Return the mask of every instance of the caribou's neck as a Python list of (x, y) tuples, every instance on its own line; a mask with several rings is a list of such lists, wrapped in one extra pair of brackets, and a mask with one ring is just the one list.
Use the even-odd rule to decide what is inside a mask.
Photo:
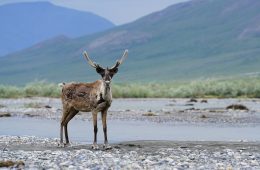
[(105, 101), (111, 102), (112, 100), (112, 96), (111, 85), (110, 84), (108, 85), (102, 81), (101, 89), (102, 97)]

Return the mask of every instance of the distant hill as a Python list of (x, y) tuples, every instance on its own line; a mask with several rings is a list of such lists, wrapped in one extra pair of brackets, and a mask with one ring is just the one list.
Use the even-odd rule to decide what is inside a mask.
[(103, 18), (88, 12), (79, 11), (57, 6), (47, 2), (27, 2), (25, 3), (17, 3), (4, 5), (0, 6), (0, 50), (0, 56), (31, 46), (36, 43), (45, 40), (49, 39), (53, 37), (62, 35), (71, 38), (73, 38), (105, 30), (114, 26), (114, 24), (107, 20)]
[(129, 48), (129, 57), (122, 66), (119, 71), (119, 75), (115, 76), (116, 81), (122, 82), (143, 81), (164, 81), (185, 80), (223, 76), (229, 76), (255, 74), (260, 72), (260, 0), (195, 0), (171, 6), (163, 10), (144, 17), (132, 23), (117, 27), (103, 32), (88, 36), (84, 36), (74, 39), (59, 38), (54, 40), (42, 43), (25, 50), (0, 59), (0, 83), (5, 83), (22, 84), (37, 79), (39, 80), (44, 79), (55, 82), (70, 81), (90, 81), (99, 77), (94, 70), (87, 65), (82, 56), (83, 50), (87, 50), (89, 54), (95, 61), (108, 66), (112, 65), (116, 59), (120, 57), (125, 48)]

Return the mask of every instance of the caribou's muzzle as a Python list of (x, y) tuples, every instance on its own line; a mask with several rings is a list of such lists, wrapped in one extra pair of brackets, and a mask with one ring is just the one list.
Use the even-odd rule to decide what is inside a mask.
[(105, 81), (105, 84), (108, 85), (109, 85), (111, 81), (107, 81), (109, 80)]

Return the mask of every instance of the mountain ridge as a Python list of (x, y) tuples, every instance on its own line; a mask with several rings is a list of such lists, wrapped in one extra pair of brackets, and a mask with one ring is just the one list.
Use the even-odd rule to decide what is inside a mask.
[(114, 27), (114, 25), (112, 22), (105, 19), (90, 12), (85, 12), (58, 6), (54, 5), (49, 2), (21, 2), (19, 3), (6, 4), (0, 6), (0, 17), (1, 25), (0, 38), (1, 36), (0, 45), (0, 56), (29, 47), (36, 43), (49, 39), (56, 36), (63, 35), (72, 38), (78, 37), (83, 35), (87, 35)]
[[(46, 44), (40, 49), (30, 51), (26, 50), (21, 52), (16, 56), (12, 55), (8, 56), (9, 60), (0, 60), (0, 63), (9, 64), (11, 63), (17, 67), (6, 69), (8, 76), (3, 73), (3, 68), (0, 68), (0, 76), (6, 79), (0, 78), (0, 82), (17, 83), (23, 83), (34, 80), (35, 78), (58, 82), (63, 81), (90, 81), (99, 78), (95, 71), (86, 64), (82, 55), (83, 50), (87, 50), (91, 58), (105, 67), (112, 65), (121, 56), (124, 49), (129, 49), (129, 57), (119, 69), (119, 75), (115, 76), (115, 80), (120, 82), (159, 81), (192, 80), (193, 79), (243, 75), (253, 72), (259, 72), (260, 60), (260, 38), (258, 35), (258, 22), (255, 22), (260, 14), (260, 1), (253, 0), (249, 2), (245, 0), (220, 0), (216, 1), (206, 0), (198, 0), (181, 3), (171, 6), (161, 11), (153, 13), (133, 22), (107, 30), (103, 32), (77, 38), (62, 42), (56, 47)], [(32, 66), (41, 76), (30, 74), (30, 77), (22, 80), (17, 79), (14, 81), (13, 77), (26, 77), (23, 71)], [(46, 63), (40, 63), (36, 60), (25, 60), (31, 56), (36, 56), (36, 58), (44, 58)], [(8, 74), (10, 70), (19, 72), (16, 74)], [(24, 62), (27, 61), (26, 66), (21, 66), (20, 62)], [(18, 61), (11, 62), (11, 58)]]

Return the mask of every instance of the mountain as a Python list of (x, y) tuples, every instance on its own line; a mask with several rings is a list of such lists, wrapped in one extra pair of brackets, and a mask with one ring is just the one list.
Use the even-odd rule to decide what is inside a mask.
[(30, 2), (26, 3), (17, 3), (4, 5), (0, 6), (0, 26), (1, 24), (0, 33), (0, 56), (28, 47), (32, 46), (34, 44), (51, 38), (57, 36), (63, 35), (69, 38), (73, 38), (105, 30), (106, 29), (114, 27), (114, 24), (107, 20), (103, 18), (88, 12), (83, 12), (62, 7), (56, 6), (50, 3), (46, 2)]
[(0, 83), (21, 84), (37, 79), (57, 82), (70, 81), (91, 81), (99, 77), (91, 67), (87, 65), (82, 55), (83, 50), (87, 50), (90, 56), (97, 62), (104, 66), (111, 66), (122, 54), (124, 49), (129, 49), (129, 56), (119, 70), (119, 74), (115, 76), (115, 80), (119, 82), (147, 81), (163, 81), (186, 80), (224, 76), (230, 76), (256, 74), (260, 72), (260, 0), (194, 0), (188, 2), (177, 4), (169, 7), (163, 10), (144, 17), (131, 23), (113, 28), (103, 32), (72, 39), (60, 38), (41, 43), (37, 45), (22, 51), (5, 57), (0, 59)]

